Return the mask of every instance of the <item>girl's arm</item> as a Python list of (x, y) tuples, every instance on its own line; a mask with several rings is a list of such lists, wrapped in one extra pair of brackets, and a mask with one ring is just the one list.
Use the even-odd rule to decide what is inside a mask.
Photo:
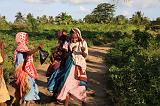
[(81, 53), (84, 58), (87, 57), (87, 53), (85, 53), (85, 49), (86, 48), (82, 47), (81, 48), (82, 53)]
[(40, 45), (32, 50), (28, 51), (27, 54), (30, 55), (34, 54), (35, 53), (42, 48), (43, 48), (43, 45), (41, 43)]
[(81, 53), (84, 58), (86, 58), (88, 54), (88, 47), (86, 41), (83, 41), (81, 49), (82, 52)]

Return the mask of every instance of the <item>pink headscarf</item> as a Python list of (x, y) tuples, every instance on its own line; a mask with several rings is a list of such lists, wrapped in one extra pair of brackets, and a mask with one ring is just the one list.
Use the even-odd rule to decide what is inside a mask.
[[(28, 34), (24, 32), (20, 32), (16, 34), (16, 42), (17, 46), (14, 53), (14, 64), (16, 61), (16, 56), (17, 52), (28, 52), (29, 50), (27, 46), (28, 40)], [(33, 63), (33, 57), (31, 54), (30, 56), (28, 55), (26, 59), (26, 63), (25, 66), (24, 71), (28, 73), (29, 75), (30, 76), (35, 79), (36, 77), (37, 79), (38, 75), (35, 67)]]

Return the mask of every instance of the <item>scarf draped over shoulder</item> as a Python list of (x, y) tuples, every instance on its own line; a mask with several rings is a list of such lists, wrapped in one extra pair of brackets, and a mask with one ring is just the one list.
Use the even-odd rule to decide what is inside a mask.
[[(16, 34), (16, 40), (15, 38), (17, 46), (14, 52), (14, 63), (16, 63), (16, 58), (17, 52), (23, 52), (21, 53), (30, 51), (27, 46), (28, 40), (28, 34), (24, 32), (20, 32)], [(39, 76), (38, 75), (35, 67), (33, 63), (33, 55), (27, 55), (26, 60), (25, 58), (25, 63), (24, 70), (22, 71), (24, 71), (31, 77), (35, 79)]]

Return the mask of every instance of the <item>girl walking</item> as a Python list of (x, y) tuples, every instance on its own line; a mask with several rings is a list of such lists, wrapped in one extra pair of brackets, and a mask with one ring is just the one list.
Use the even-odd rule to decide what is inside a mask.
[(66, 61), (65, 66), (65, 74), (64, 79), (61, 84), (60, 88), (61, 90), (57, 98), (60, 101), (64, 101), (65, 99), (65, 105), (68, 106), (68, 100), (70, 97), (77, 100), (82, 101), (83, 104), (86, 100), (86, 88), (87, 82), (86, 67), (86, 63), (85, 59), (88, 54), (88, 49), (86, 41), (82, 38), (81, 33), (81, 32), (78, 28), (74, 28), (70, 30), (71, 36), (71, 40), (69, 46), (70, 51), (70, 55)]
[(14, 58), (15, 70), (14, 77), (15, 75), (16, 85), (16, 92), (15, 94), (17, 103), (19, 103), (16, 105), (19, 105), (23, 103), (23, 105), (29, 106), (32, 102), (33, 104), (35, 100), (39, 100), (40, 98), (38, 94), (39, 93), (37, 84), (36, 84), (35, 80), (38, 76), (38, 74), (35, 67), (33, 63), (33, 54), (35, 53), (43, 47), (44, 46), (40, 45), (34, 49), (33, 50), (29, 50), (27, 46), (28, 40), (28, 34), (24, 32), (20, 32), (16, 34), (16, 42), (17, 46), (14, 53)]

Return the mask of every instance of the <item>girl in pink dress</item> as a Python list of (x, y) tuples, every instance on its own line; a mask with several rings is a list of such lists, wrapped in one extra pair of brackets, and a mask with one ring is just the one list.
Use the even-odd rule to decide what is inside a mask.
[(70, 55), (66, 61), (65, 67), (64, 68), (66, 72), (64, 78), (63, 82), (61, 84), (60, 92), (57, 98), (59, 101), (63, 101), (66, 100), (65, 103), (66, 106), (68, 105), (68, 101), (69, 97), (80, 100), (80, 101), (85, 102), (86, 100), (86, 87), (87, 83), (86, 68), (86, 63), (85, 59), (88, 54), (88, 49), (86, 41), (81, 37), (81, 31), (77, 28), (73, 28), (71, 31), (71, 41), (69, 45), (69, 48), (71, 52)]

